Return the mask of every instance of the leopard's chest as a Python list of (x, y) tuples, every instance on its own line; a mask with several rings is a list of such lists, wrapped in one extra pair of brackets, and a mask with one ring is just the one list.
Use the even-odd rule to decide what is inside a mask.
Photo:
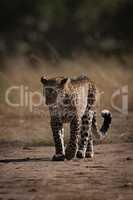
[(87, 104), (87, 98), (82, 95), (78, 93), (79, 94), (75, 93), (74, 93), (70, 96), (59, 96), (55, 105), (54, 104), (51, 110), (52, 113), (50, 114), (53, 114), (59, 117), (63, 122), (63, 123), (67, 123), (70, 122), (75, 115), (80, 118), (81, 118), (85, 111)]
[(56, 117), (60, 119), (63, 123), (67, 123), (71, 121), (72, 117), (75, 115), (76, 111), (76, 107), (75, 107), (73, 102), (69, 99), (65, 100), (67, 99), (63, 99), (63, 101), (61, 101), (51, 107), (50, 108), (50, 113), (51, 115)]

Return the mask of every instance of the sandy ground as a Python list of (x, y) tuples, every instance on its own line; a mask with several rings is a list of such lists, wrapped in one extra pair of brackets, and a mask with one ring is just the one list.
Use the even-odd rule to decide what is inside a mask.
[[(0, 125), (0, 200), (69, 200), (127, 200), (133, 200), (133, 133), (132, 135), (133, 125), (132, 121), (133, 117), (133, 113), (130, 113), (127, 117), (117, 114), (113, 114), (113, 120), (111, 129), (108, 137), (104, 142), (95, 146), (95, 156), (93, 160), (78, 160), (76, 159), (71, 161), (57, 162), (50, 161), (54, 152), (54, 147), (47, 147), (46, 144), (52, 141), (48, 120), (40, 117), (16, 117), (11, 115), (9, 116), (1, 116)], [(32, 143), (32, 146), (28, 145)]]
[(61, 162), (54, 162), (50, 160), (54, 151), (54, 147), (35, 147), (25, 148), (1, 147), (0, 164), (0, 200), (54, 200), (58, 199), (71, 200), (75, 199), (77, 200), (81, 199), (102, 200), (106, 199), (115, 200), (133, 200), (133, 156), (132, 152), (133, 148), (133, 143), (122, 143), (120, 144), (104, 144), (95, 146), (95, 156), (93, 160), (77, 160)]

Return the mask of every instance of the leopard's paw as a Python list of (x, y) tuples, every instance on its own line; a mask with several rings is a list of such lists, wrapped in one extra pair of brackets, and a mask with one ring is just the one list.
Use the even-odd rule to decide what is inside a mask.
[(65, 158), (68, 160), (70, 160), (74, 158), (76, 153), (76, 147), (67, 147), (65, 153)]
[(65, 159), (65, 155), (61, 154), (55, 154), (52, 159), (52, 161), (64, 161)]
[(76, 156), (76, 157), (80, 159), (85, 158), (85, 154), (84, 154), (83, 150), (78, 150)]
[(88, 151), (87, 150), (85, 157), (88, 158), (93, 158), (94, 156), (94, 152), (90, 151), (92, 152)]

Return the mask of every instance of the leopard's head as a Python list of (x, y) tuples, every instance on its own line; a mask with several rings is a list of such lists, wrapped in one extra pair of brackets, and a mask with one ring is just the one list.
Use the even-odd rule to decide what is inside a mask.
[(62, 94), (62, 93), (64, 89), (70, 81), (70, 79), (69, 78), (61, 77), (57, 77), (48, 79), (44, 76), (41, 77), (41, 82), (43, 85), (43, 96), (45, 96), (47, 106), (48, 105), (56, 104), (58, 95)]

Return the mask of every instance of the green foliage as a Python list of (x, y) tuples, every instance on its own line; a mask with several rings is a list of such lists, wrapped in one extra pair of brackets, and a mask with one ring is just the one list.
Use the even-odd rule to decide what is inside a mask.
[(132, 13), (133, 6), (133, 2), (128, 0), (75, 0), (31, 0), (0, 0), (0, 39), (6, 39), (8, 42), (5, 44), (8, 45), (7, 49), (12, 50), (11, 46), (15, 45), (19, 46), (19, 41), (27, 43), (31, 47), (27, 49), (31, 49), (33, 50), (36, 46), (39, 50), (48, 52), (49, 48), (52, 45), (59, 51), (62, 51), (67, 49), (71, 50), (83, 47), (83, 48), (94, 47), (100, 41), (104, 39), (108, 39), (113, 41), (112, 38), (115, 40), (123, 40), (125, 47), (128, 43), (129, 47), (133, 41), (132, 36), (133, 32), (132, 28), (133, 11)]

